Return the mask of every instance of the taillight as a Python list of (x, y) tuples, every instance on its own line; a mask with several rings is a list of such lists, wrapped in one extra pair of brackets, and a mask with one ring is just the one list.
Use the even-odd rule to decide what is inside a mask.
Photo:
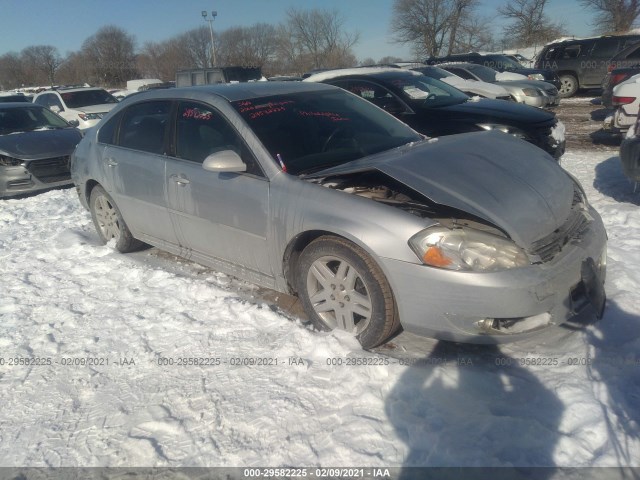
[(621, 73), (619, 74), (612, 74), (610, 78), (610, 85), (616, 85), (629, 78), (628, 74)]
[(612, 63), (610, 64), (609, 64), (607, 69), (608, 73), (610, 73), (616, 68), (618, 67), (613, 63)]
[(613, 96), (612, 101), (612, 105), (617, 106), (626, 105), (632, 103), (636, 100), (636, 97), (627, 97)]

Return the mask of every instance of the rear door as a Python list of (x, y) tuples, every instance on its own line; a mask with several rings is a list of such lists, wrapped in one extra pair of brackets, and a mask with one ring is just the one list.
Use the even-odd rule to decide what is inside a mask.
[(170, 220), (166, 202), (165, 189), (165, 179), (167, 135), (172, 102), (167, 100), (158, 100), (138, 103), (127, 108), (119, 118), (119, 128), (114, 136), (112, 144), (106, 144), (101, 152), (102, 167), (104, 172), (104, 186), (113, 198), (120, 210), (128, 226), (137, 238), (159, 244), (166, 242), (175, 246), (177, 239)]

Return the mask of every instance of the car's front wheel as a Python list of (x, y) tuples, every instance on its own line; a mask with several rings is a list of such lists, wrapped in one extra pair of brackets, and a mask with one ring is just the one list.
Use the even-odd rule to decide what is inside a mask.
[(103, 244), (105, 244), (115, 238), (115, 246), (118, 251), (122, 253), (127, 253), (143, 248), (145, 244), (134, 238), (124, 221), (122, 216), (118, 208), (113, 200), (103, 187), (97, 185), (91, 190), (89, 205), (93, 221), (99, 237)]
[(297, 278), (297, 289), (306, 313), (317, 328), (327, 331), (338, 329), (354, 334), (364, 348), (372, 348), (384, 342), (398, 329), (399, 323), (396, 306), (391, 289), (381, 269), (365, 251), (356, 245), (342, 238), (325, 236), (312, 241), (303, 251), (298, 261)]
[(564, 74), (559, 77), (560, 85), (559, 94), (561, 98), (565, 98), (573, 96), (577, 92), (578, 88), (578, 81), (576, 77), (570, 74)]

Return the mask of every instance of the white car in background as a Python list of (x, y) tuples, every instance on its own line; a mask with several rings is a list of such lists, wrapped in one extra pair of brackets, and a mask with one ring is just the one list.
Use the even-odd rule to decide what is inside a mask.
[(636, 123), (640, 106), (640, 73), (615, 86), (613, 90), (612, 103), (614, 110), (613, 114), (607, 116), (602, 127), (606, 130), (614, 130), (622, 132), (627, 131), (630, 127)]
[(479, 80), (501, 86), (506, 89), (515, 101), (535, 107), (544, 108), (557, 106), (560, 102), (560, 97), (557, 88), (550, 83), (538, 80), (530, 80), (519, 74), (514, 72), (499, 72), (483, 65), (472, 63), (456, 62), (458, 63), (443, 63), (438, 66), (463, 78), (471, 80)]
[(43, 91), (34, 97), (33, 103), (41, 105), (58, 114), (74, 126), (82, 130), (88, 129), (98, 123), (102, 117), (118, 104), (118, 100), (104, 89), (95, 87), (56, 87), (58, 88)]
[(514, 100), (507, 90), (501, 86), (477, 80), (468, 80), (461, 77), (436, 66), (430, 66), (423, 64), (413, 64), (408, 67), (401, 65), (404, 68), (409, 68), (412, 70), (417, 71), (425, 75), (442, 81), (458, 89), (471, 96), (477, 95), (484, 98), (508, 100)]

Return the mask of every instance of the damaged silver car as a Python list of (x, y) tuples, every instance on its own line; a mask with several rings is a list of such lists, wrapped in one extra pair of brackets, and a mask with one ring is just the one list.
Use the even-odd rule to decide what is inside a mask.
[(0, 198), (21, 195), (57, 187), (72, 185), (69, 169), (70, 155), (81, 138), (81, 133), (59, 116), (40, 106), (24, 102), (0, 103)]
[(115, 240), (116, 249), (125, 253), (150, 244), (262, 286), (299, 296), (309, 318), (320, 330), (341, 329), (355, 334), (365, 349), (383, 343), (401, 329), (442, 339), (472, 342), (511, 341), (568, 321), (579, 313), (603, 315), (606, 233), (598, 213), (589, 205), (581, 186), (541, 149), (501, 132), (479, 132), (428, 140), (371, 103), (341, 89), (319, 83), (263, 83), (209, 86), (141, 93), (117, 106), (81, 141), (72, 158), (72, 175), (82, 204), (90, 210), (101, 241)]

